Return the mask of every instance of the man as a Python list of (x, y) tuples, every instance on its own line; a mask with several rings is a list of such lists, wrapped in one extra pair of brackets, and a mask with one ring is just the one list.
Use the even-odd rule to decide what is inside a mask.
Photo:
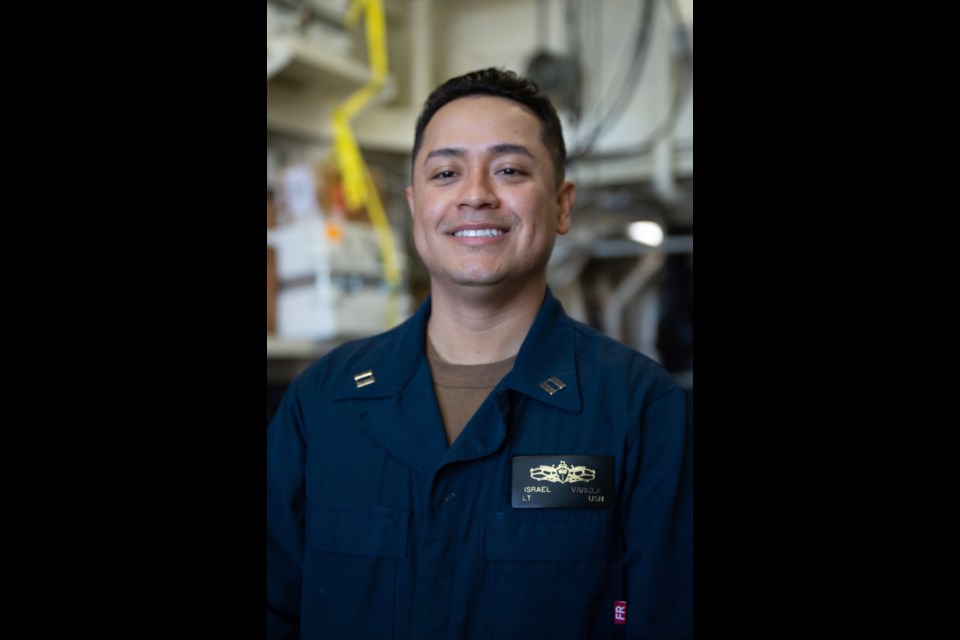
[(417, 123), (408, 200), (412, 212), (414, 242), (431, 276), (431, 293), (412, 318), (385, 334), (345, 344), (317, 361), (291, 384), (268, 430), (268, 635), (272, 638), (480, 639), (576, 638), (688, 638), (691, 634), (691, 477), (689, 400), (686, 392), (655, 362), (565, 315), (546, 283), (547, 263), (557, 235), (569, 231), (576, 187), (564, 178), (565, 149), (558, 114), (534, 84), (510, 72), (488, 68), (449, 80), (431, 94)]

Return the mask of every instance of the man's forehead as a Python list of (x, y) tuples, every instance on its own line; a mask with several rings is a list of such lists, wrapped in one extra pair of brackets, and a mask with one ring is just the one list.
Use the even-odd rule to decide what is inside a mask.
[(529, 107), (513, 100), (496, 96), (478, 95), (455, 99), (437, 110), (424, 129), (424, 139), (421, 151), (422, 161), (439, 156), (455, 156), (478, 151), (499, 155), (517, 153), (533, 158), (538, 153), (547, 153), (546, 148), (541, 140), (542, 124), (537, 116)]
[[(451, 126), (456, 128), (473, 129), (480, 125), (502, 124), (508, 126), (512, 124), (517, 134), (539, 134), (541, 123), (535, 112), (525, 105), (514, 100), (497, 96), (475, 95), (455, 99), (439, 108), (427, 124), (424, 131), (425, 136), (434, 135), (440, 130), (445, 130)], [(522, 128), (516, 129), (516, 124), (523, 124)]]

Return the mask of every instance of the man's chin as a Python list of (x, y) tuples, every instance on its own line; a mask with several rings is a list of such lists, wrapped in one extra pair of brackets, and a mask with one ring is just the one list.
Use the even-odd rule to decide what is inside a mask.
[(456, 286), (471, 290), (479, 291), (493, 290), (501, 288), (507, 282), (507, 278), (503, 277), (487, 276), (489, 277), (472, 277), (456, 278), (451, 282)]
[(486, 271), (480, 272), (472, 272), (460, 272), (451, 274), (449, 278), (453, 285), (468, 287), (475, 287), (479, 288), (495, 286), (501, 284), (507, 279), (505, 274)]

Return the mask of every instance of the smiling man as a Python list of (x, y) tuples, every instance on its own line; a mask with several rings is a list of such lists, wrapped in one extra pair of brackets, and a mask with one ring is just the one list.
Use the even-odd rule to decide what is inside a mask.
[[(428, 324), (428, 337), (440, 356), (449, 363), (469, 365), (490, 363), (515, 355), (542, 303), (546, 287), (547, 264), (557, 235), (568, 232), (576, 187), (563, 179), (562, 137), (551, 145), (559, 151), (554, 158), (545, 142), (540, 117), (529, 107), (510, 98), (472, 93), (427, 112), (418, 125), (411, 185), (406, 192), (413, 216), (415, 245), (431, 276), (432, 311)], [(559, 128), (558, 120), (550, 126), (555, 135)], [(456, 95), (456, 83), (446, 89)], [(556, 118), (543, 104), (542, 112)]]
[(412, 170), (413, 184), (406, 192), (414, 218), (414, 236), (417, 247), (430, 272), (434, 301), (462, 296), (463, 285), (477, 285), (466, 290), (481, 300), (489, 300), (493, 305), (515, 304), (517, 296), (541, 298), (546, 280), (546, 266), (557, 233), (567, 233), (575, 190), (572, 182), (559, 180), (553, 169), (554, 162), (541, 139), (539, 119), (528, 107), (506, 98), (480, 95), (454, 100), (436, 111), (424, 131)]
[(545, 637), (596, 638), (691, 638), (691, 441), (689, 395), (654, 361), (567, 316), (547, 286), (547, 265), (556, 237), (570, 229), (576, 187), (564, 177), (565, 147), (557, 112), (535, 84), (509, 71), (485, 69), (448, 80), (429, 96), (416, 126), (408, 199), (416, 248), (430, 273), (431, 293), (412, 318), (385, 334), (345, 344), (314, 363), (290, 385), (268, 430), (268, 638), (512, 639)]

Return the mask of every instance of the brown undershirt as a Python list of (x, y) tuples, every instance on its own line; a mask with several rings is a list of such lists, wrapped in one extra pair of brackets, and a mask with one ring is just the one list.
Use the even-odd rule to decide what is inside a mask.
[(472, 416), (499, 381), (512, 369), (516, 356), (492, 363), (477, 365), (458, 365), (445, 362), (434, 348), (429, 338), (427, 344), (427, 357), (432, 373), (434, 389), (449, 445), (454, 442)]

